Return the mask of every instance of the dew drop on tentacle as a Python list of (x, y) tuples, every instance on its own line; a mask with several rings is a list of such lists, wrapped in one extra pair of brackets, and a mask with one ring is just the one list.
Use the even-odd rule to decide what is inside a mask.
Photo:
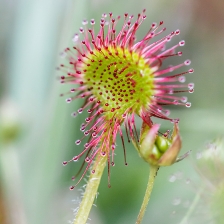
[(179, 82), (184, 83), (186, 80), (185, 76), (181, 76), (178, 78)]
[(186, 96), (182, 96), (181, 99), (182, 102), (185, 103), (187, 102), (188, 98)]
[(102, 156), (105, 156), (106, 154), (105, 150), (104, 152), (103, 150), (101, 153)]
[(175, 92), (174, 91), (173, 89), (169, 89), (167, 93), (171, 95)]
[(72, 160), (75, 162), (78, 161), (79, 157), (78, 156), (74, 156)]
[(194, 87), (194, 83), (189, 83), (188, 86), (189, 89), (193, 89)]
[(194, 68), (193, 70), (192, 68), (187, 71), (190, 73), (194, 73)]
[(184, 105), (188, 108), (191, 107), (191, 103), (189, 102), (188, 102)]
[(77, 112), (72, 112), (71, 115), (72, 117), (76, 117), (77, 116)]
[(88, 23), (88, 22), (85, 18), (82, 22), (83, 25), (87, 25)]
[(80, 114), (83, 112), (83, 108), (79, 108), (78, 111), (79, 115)]
[(84, 133), (85, 136), (88, 136), (89, 134), (89, 130), (86, 130)]
[(164, 115), (168, 117), (170, 114), (170, 110), (165, 110), (164, 113)]
[(72, 190), (76, 187), (74, 186), (70, 186), (70, 188), (68, 189)]
[(90, 158), (88, 157), (86, 157), (85, 160), (86, 163), (89, 163), (90, 162)]
[(180, 30), (178, 28), (175, 32), (175, 35), (179, 35), (180, 34)]
[(189, 60), (185, 60), (184, 63), (187, 67), (188, 66), (191, 64), (191, 61)]
[(66, 101), (67, 103), (71, 103), (72, 99), (73, 98), (67, 98)]
[(179, 42), (179, 46), (184, 46), (185, 45), (185, 41), (183, 40)]
[(77, 42), (79, 39), (79, 35), (76, 33), (75, 33), (72, 39), (73, 42)]
[(80, 145), (81, 141), (80, 139), (76, 140), (75, 143), (76, 145)]
[(83, 126), (84, 127), (80, 127), (80, 131), (84, 132), (85, 131), (85, 127)]
[(63, 161), (62, 165), (63, 163), (63, 166), (65, 166), (69, 163), (67, 161)]
[(85, 120), (87, 123), (91, 121), (91, 118), (89, 117), (88, 116)]

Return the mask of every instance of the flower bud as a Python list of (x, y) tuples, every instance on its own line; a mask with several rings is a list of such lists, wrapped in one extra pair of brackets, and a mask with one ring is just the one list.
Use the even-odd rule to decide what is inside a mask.
[(181, 137), (180, 137), (178, 125), (175, 122), (173, 132), (171, 136), (162, 136), (158, 134), (158, 132), (160, 125), (156, 124), (149, 126), (147, 123), (143, 122), (141, 132), (139, 145), (135, 144), (140, 156), (148, 163), (151, 165), (162, 166), (168, 166), (185, 158), (190, 153), (187, 153), (182, 156), (178, 158), (177, 157), (178, 154), (181, 148)]

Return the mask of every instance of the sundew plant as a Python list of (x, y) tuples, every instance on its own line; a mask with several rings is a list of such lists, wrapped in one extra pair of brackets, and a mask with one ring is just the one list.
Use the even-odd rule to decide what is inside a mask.
[[(185, 76), (194, 72), (193, 68), (188, 68), (183, 72), (178, 72), (179, 68), (190, 65), (190, 60), (184, 60), (179, 64), (175, 64), (175, 57), (181, 57), (183, 52), (179, 49), (186, 44), (183, 39), (171, 45), (170, 41), (175, 42), (175, 37), (181, 34), (179, 30), (171, 31), (168, 35), (164, 35), (163, 21), (151, 24), (142, 39), (138, 40), (136, 35), (142, 24), (146, 19), (145, 9), (139, 14), (134, 16), (126, 13), (122, 16), (114, 16), (113, 13), (103, 14), (101, 20), (96, 23), (94, 19), (83, 21), (83, 25), (73, 37), (74, 47), (64, 49), (66, 61), (57, 68), (62, 72), (61, 79), (62, 84), (70, 83), (73, 87), (66, 93), (61, 95), (66, 97), (66, 102), (71, 103), (77, 99), (83, 99), (83, 105), (72, 116), (77, 116), (85, 110), (88, 114), (80, 128), (83, 133), (83, 137), (75, 141), (76, 145), (84, 144), (82, 152), (76, 155), (71, 159), (62, 163), (66, 165), (70, 162), (80, 162), (80, 169), (73, 178), (75, 184), (71, 186), (70, 190), (74, 189), (89, 171), (90, 175), (83, 198), (73, 223), (86, 223), (91, 208), (95, 198), (104, 168), (107, 166), (108, 178), (108, 187), (110, 187), (111, 169), (115, 165), (116, 139), (121, 137), (125, 160), (126, 162), (126, 148), (124, 138), (133, 143), (140, 157), (149, 164), (150, 170), (149, 180), (145, 195), (136, 223), (141, 223), (153, 186), (154, 181), (160, 166), (168, 166), (185, 158), (189, 153), (178, 157), (182, 142), (178, 125), (180, 119), (171, 117), (167, 106), (179, 106), (188, 107), (192, 105), (182, 93), (194, 93), (194, 83), (185, 83)], [(169, 121), (173, 132), (168, 131), (164, 133), (159, 132), (160, 124), (154, 122), (153, 117)], [(167, 58), (172, 58), (174, 65), (166, 67), (162, 66)], [(141, 130), (136, 125), (136, 117), (140, 118), (142, 123)], [(123, 23), (122, 28), (118, 29), (118, 23)], [(100, 26), (97, 33), (95, 26)]]

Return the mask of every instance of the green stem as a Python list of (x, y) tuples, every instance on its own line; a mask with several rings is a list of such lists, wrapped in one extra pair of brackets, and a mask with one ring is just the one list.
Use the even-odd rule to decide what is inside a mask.
[(151, 194), (153, 187), (156, 175), (159, 168), (160, 167), (156, 166), (150, 165), (150, 173), (148, 182), (145, 194), (141, 208), (137, 218), (136, 224), (140, 224), (141, 223), (144, 216), (144, 214), (146, 210), (147, 205), (150, 199)]
[(197, 193), (189, 209), (184, 217), (181, 221), (180, 224), (185, 224), (189, 222), (187, 222), (189, 218), (193, 212), (194, 210), (195, 212), (195, 208), (198, 203), (201, 196), (201, 194), (203, 190), (202, 186)]
[(92, 172), (88, 181), (82, 201), (79, 207), (79, 209), (74, 221), (74, 224), (85, 224), (87, 220), (92, 206), (96, 195), (97, 193), (101, 178), (106, 164), (107, 158), (107, 156), (104, 156), (104, 157), (99, 154), (99, 155), (95, 161), (93, 168), (94, 171), (95, 169), (95, 173), (93, 175)]

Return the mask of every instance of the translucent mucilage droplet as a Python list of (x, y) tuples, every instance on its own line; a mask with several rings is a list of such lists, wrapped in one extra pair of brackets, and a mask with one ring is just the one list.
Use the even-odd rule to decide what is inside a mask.
[(79, 140), (76, 140), (75, 144), (78, 145), (81, 143), (81, 140), (77, 139)]
[(74, 162), (78, 161), (78, 156), (74, 156), (73, 159)]
[(63, 166), (65, 166), (69, 163), (67, 161), (63, 161), (62, 165), (63, 163)]

